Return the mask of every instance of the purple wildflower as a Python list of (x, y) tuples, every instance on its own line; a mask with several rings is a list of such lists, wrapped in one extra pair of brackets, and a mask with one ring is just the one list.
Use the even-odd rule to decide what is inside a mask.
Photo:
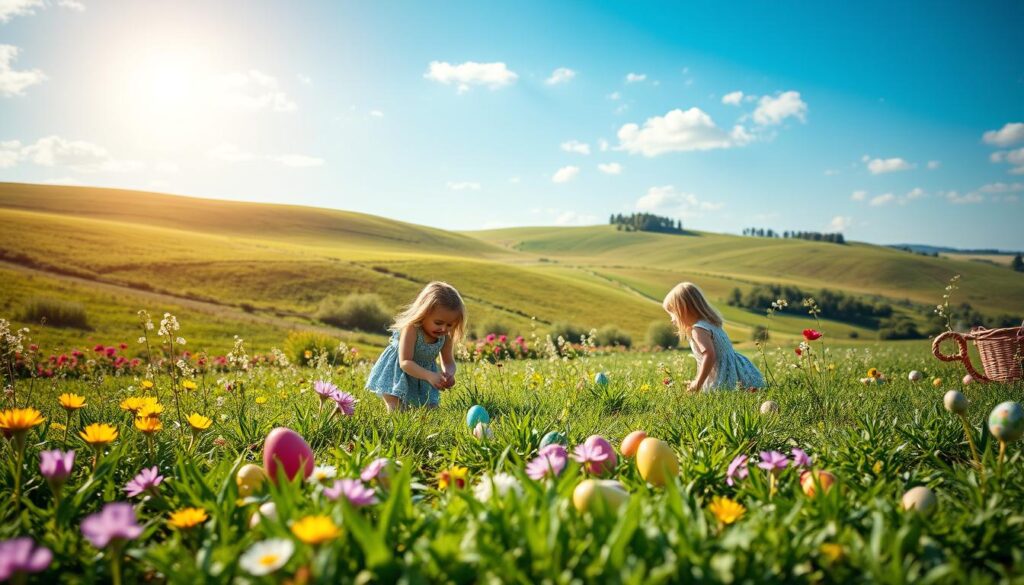
[(601, 445), (583, 443), (575, 447), (572, 458), (576, 461), (585, 466), (589, 471), (592, 466), (585, 464), (594, 463), (599, 463), (608, 459), (608, 454)]
[(138, 537), (142, 532), (142, 527), (137, 524), (134, 510), (130, 504), (122, 502), (116, 502), (105, 505), (102, 511), (93, 514), (85, 518), (81, 523), (81, 530), (86, 539), (96, 548), (105, 548), (111, 541), (130, 540)]
[(363, 484), (362, 481), (354, 479), (344, 479), (335, 481), (332, 487), (323, 489), (324, 496), (333, 501), (344, 495), (350, 504), (356, 507), (360, 507), (370, 505), (376, 503), (377, 501), (374, 491)]
[(379, 476), (387, 474), (387, 468), (390, 463), (389, 458), (377, 458), (368, 464), (362, 471), (359, 478), (364, 482), (369, 482), (379, 477)]
[(58, 449), (50, 451), (42, 451), (40, 454), (40, 471), (52, 488), (56, 489), (62, 486), (71, 473), (73, 468), (75, 457), (75, 450), (64, 452)]
[(541, 449), (537, 458), (528, 463), (526, 467), (526, 473), (531, 479), (540, 480), (549, 476), (553, 477), (559, 475), (565, 468), (567, 461), (567, 451), (561, 444), (551, 444)]
[(791, 452), (793, 460), (793, 465), (797, 467), (811, 467), (812, 463), (811, 458), (802, 449), (794, 447)]
[(337, 390), (330, 396), (335, 403), (337, 408), (337, 412), (349, 417), (353, 416), (355, 411), (355, 406), (357, 401), (353, 395), (343, 391)]
[(129, 497), (134, 497), (148, 491), (156, 495), (156, 489), (165, 478), (160, 475), (157, 467), (153, 466), (152, 468), (144, 469), (125, 485), (124, 489)]
[(728, 467), (727, 474), (727, 483), (730, 487), (734, 485), (734, 479), (738, 479), (741, 480), (747, 478), (749, 473), (747, 465), (748, 463), (748, 456), (744, 455), (737, 455), (732, 461)]
[(52, 560), (52, 552), (48, 548), (36, 545), (30, 537), (20, 537), (5, 541), (0, 541), (0, 582), (5, 581), (19, 574), (28, 574), (41, 572), (49, 566)]
[(319, 396), (321, 403), (333, 398), (334, 393), (338, 391), (337, 385), (336, 387), (332, 382), (320, 380), (322, 381), (314, 381), (314, 390)]
[(760, 468), (773, 473), (777, 473), (786, 468), (789, 462), (785, 455), (776, 451), (769, 451), (767, 452), (761, 451), (760, 456), (761, 461), (757, 464)]

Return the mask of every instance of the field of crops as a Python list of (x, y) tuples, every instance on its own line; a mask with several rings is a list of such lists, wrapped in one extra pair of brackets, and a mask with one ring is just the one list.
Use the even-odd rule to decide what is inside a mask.
[[(280, 354), (257, 358), (240, 341), (222, 362), (152, 360), (137, 342), (75, 357), (82, 363), (53, 378), (18, 377), (4, 395), (0, 476), (2, 506), (0, 578), (73, 583), (443, 582), (600, 583), (715, 582), (1011, 582), (1023, 579), (1024, 461), (1019, 443), (1009, 442), (1002, 453), (988, 426), (989, 414), (998, 403), (1024, 400), (1024, 385), (964, 385), (958, 368), (932, 360), (925, 342), (833, 349), (827, 336), (801, 349), (785, 346), (752, 356), (773, 382), (762, 392), (686, 393), (684, 384), (696, 371), (688, 352), (616, 353), (552, 351), (538, 360), (461, 362), (456, 387), (443, 394), (440, 408), (387, 414), (380, 400), (362, 389), (369, 365), (332, 351), (295, 366)], [(163, 337), (151, 331), (151, 351), (178, 356), (192, 324), (186, 321)], [(963, 420), (942, 406), (948, 390), (962, 391), (969, 403)], [(622, 439), (637, 429), (648, 435), (633, 458)], [(112, 367), (123, 350), (143, 356), (135, 367)], [(470, 428), (466, 413), (478, 404), (490, 423)], [(274, 480), (264, 479), (267, 454), (284, 464)], [(314, 456), (308, 468), (293, 460), (308, 444)], [(264, 441), (278, 426), (296, 434)], [(33, 351), (25, 338), (20, 359)], [(6, 332), (7, 350), (18, 334)]]

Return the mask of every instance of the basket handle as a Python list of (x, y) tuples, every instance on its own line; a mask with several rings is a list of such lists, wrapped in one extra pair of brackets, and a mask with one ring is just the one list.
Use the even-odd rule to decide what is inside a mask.
[[(990, 382), (991, 380), (976, 370), (970, 360), (966, 338), (958, 332), (951, 331), (947, 331), (936, 337), (932, 345), (932, 354), (941, 361), (947, 362), (958, 361), (964, 364), (969, 374), (977, 380), (983, 382)], [(953, 339), (957, 344), (960, 351), (954, 355), (947, 355), (942, 353), (941, 348), (941, 343), (947, 339)]]

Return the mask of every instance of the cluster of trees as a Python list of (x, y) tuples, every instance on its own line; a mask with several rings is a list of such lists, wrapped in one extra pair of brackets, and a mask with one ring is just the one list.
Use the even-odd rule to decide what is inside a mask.
[(628, 215), (618, 214), (614, 214), (610, 216), (610, 225), (616, 225), (618, 230), (635, 231), (642, 231), (666, 233), (684, 233), (682, 221), (658, 215), (646, 213), (633, 213)]
[(813, 241), (818, 241), (841, 244), (845, 244), (845, 239), (842, 233), (825, 233), (809, 231), (784, 231), (780, 233), (772, 229), (760, 228), (751, 228), (743, 228), (742, 235), (746, 236), (776, 238), (797, 239), (803, 239)]
[(825, 289), (818, 291), (805, 291), (795, 286), (772, 284), (756, 285), (745, 293), (738, 288), (734, 288), (727, 300), (727, 304), (753, 310), (766, 310), (776, 299), (786, 299), (792, 304), (798, 305), (802, 299), (813, 298), (826, 318), (874, 327), (879, 325), (879, 321), (893, 315), (893, 307), (889, 304), (877, 301), (866, 301), (859, 298), (842, 292)]
[(1015, 271), (1024, 272), (1024, 259), (1022, 259), (1022, 254), (1018, 252), (1014, 257), (1011, 263), (1011, 268)]

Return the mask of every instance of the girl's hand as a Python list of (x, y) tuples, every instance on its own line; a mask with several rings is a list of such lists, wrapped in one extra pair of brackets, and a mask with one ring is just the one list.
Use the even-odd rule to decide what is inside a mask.
[(445, 384), (443, 389), (448, 389), (454, 386), (456, 381), (454, 373), (451, 374), (445, 373), (442, 374)]
[(433, 387), (440, 390), (445, 388), (445, 378), (443, 374), (436, 372), (430, 372), (430, 375), (426, 379)]

